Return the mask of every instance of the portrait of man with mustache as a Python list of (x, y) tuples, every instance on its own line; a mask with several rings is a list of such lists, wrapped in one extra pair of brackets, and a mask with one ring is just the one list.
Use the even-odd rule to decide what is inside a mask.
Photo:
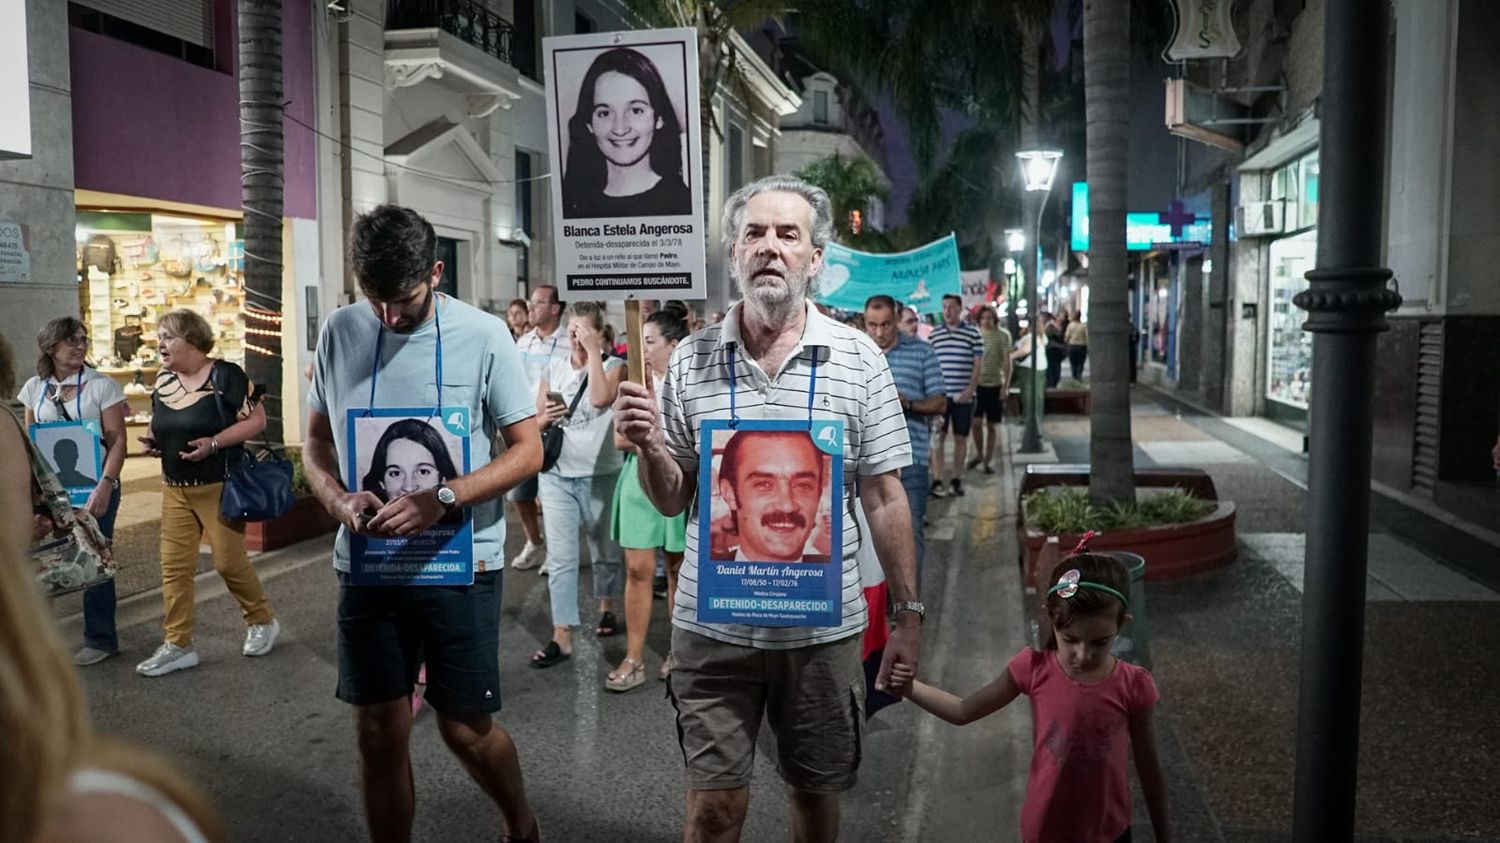
[(816, 447), (809, 436), (801, 431), (742, 431), (731, 436), (722, 454), (718, 479), (720, 495), (730, 510), (730, 519), (738, 541), (734, 557), (736, 561), (775, 562), (828, 562), (828, 555), (807, 552), (808, 542), (819, 523), (819, 509), (824, 490), (827, 456)]

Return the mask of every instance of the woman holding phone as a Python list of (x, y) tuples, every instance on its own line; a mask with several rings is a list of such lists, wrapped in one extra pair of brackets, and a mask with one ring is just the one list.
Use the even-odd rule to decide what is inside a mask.
[(600, 618), (595, 631), (601, 637), (618, 634), (618, 622), (613, 612), (613, 599), (619, 585), (621, 563), (618, 546), (608, 536), (609, 514), (622, 457), (610, 438), (613, 427), (612, 406), (625, 369), (625, 360), (608, 356), (604, 340), (603, 308), (597, 302), (579, 301), (569, 307), (566, 332), (572, 350), (569, 358), (554, 360), (538, 385), (538, 423), (544, 428), (558, 424), (564, 431), (562, 450), (555, 465), (540, 475), (540, 500), (550, 525), (546, 535), (548, 585), (553, 626), (552, 639), (532, 656), (531, 666), (544, 669), (571, 658), (572, 628), (580, 623), (577, 586), (580, 563), (579, 524), (587, 529), (595, 595), (599, 601)]
[(214, 345), (211, 327), (199, 314), (181, 308), (162, 315), (158, 324), (158, 349), (163, 367), (152, 394), (153, 416), (149, 436), (141, 438), (151, 455), (161, 458), (164, 479), (160, 541), (163, 598), (165, 603), (164, 643), (135, 669), (141, 676), (154, 677), (199, 665), (199, 657), (193, 646), (194, 587), (200, 540), (205, 537), (211, 547), (214, 567), (238, 602), (247, 628), (241, 654), (253, 657), (269, 654), (280, 632), (258, 576), (246, 553), (244, 524), (225, 520), (220, 511), (220, 499), (228, 464), (226, 455), (265, 430), (266, 414), (250, 381), (240, 366), (208, 357)]

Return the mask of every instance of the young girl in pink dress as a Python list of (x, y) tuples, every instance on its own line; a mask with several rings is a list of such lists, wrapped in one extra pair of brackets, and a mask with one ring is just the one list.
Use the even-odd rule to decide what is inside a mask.
[(1129, 574), (1123, 565), (1112, 557), (1084, 552), (1066, 557), (1053, 572), (1042, 612), (1053, 631), (1044, 651), (1024, 647), (996, 679), (963, 699), (915, 679), (908, 670), (893, 671), (891, 686), (924, 709), (960, 726), (994, 713), (1025, 693), (1032, 700), (1034, 747), (1022, 817), (1022, 839), (1028, 843), (1109, 843), (1130, 840), (1131, 798), (1127, 765), (1132, 753), (1158, 842), (1169, 840), (1165, 785), (1154, 738), (1152, 712), (1160, 695), (1148, 670), (1116, 659), (1110, 652), (1121, 627), (1129, 621), (1128, 604)]

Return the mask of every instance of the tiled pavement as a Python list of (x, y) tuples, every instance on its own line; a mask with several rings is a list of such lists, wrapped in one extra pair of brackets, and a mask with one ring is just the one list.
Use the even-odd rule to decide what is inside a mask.
[[(1293, 451), (1301, 437), (1209, 416), (1147, 389), (1137, 388), (1133, 419), (1137, 465), (1195, 464), (1212, 474), (1221, 497), (1236, 502), (1242, 551), (1236, 564), (1218, 572), (1148, 587), (1154, 672), (1163, 694), (1158, 728), (1172, 788), (1175, 837), (1180, 840), (1289, 841), (1293, 801), (1301, 583), (1307, 495), (1305, 457)], [(1500, 840), (1500, 801), (1495, 798), (1500, 762), (1500, 723), (1493, 693), (1500, 683), (1500, 610), (1494, 588), (1500, 578), (1500, 549), (1377, 494), (1372, 499), (1357, 816), (1360, 839), (1374, 841)], [(1052, 416), (1043, 429), (1061, 462), (1088, 462), (1088, 423), (1083, 417)]]

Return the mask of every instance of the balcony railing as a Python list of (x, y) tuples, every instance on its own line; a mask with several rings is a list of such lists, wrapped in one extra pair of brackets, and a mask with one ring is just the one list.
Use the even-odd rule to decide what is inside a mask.
[(387, 0), (386, 30), (437, 28), (513, 66), (513, 45), (516, 33), (514, 25), (476, 0)]

